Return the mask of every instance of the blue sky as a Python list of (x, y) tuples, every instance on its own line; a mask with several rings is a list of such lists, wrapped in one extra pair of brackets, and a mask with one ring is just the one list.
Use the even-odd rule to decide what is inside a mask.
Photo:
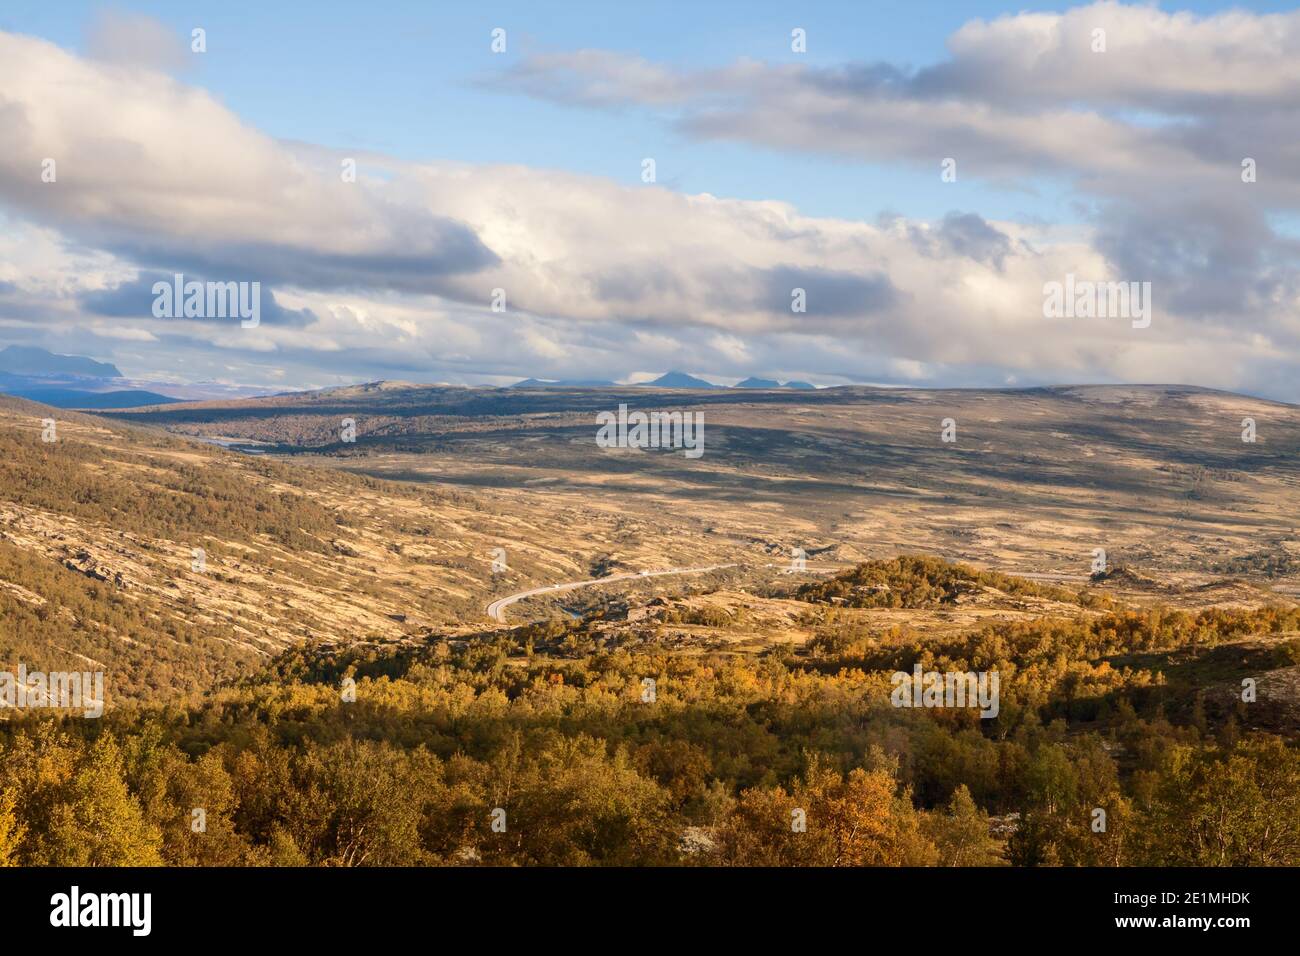
[[(209, 51), (186, 77), (215, 93), (242, 117), (277, 136), (346, 149), (371, 149), (407, 158), (516, 163), (569, 170), (636, 183), (642, 156), (655, 156), (661, 180), (683, 191), (752, 199), (782, 197), (810, 215), (871, 219), (885, 211), (934, 219), (956, 208), (977, 208), (987, 218), (1057, 218), (1069, 215), (1068, 198), (1049, 174), (1013, 189), (960, 179), (953, 190), (935, 191), (933, 170), (900, 164), (867, 164), (689, 140), (666, 129), (641, 109), (598, 115), (480, 86), (476, 82), (526, 53), (591, 48), (624, 51), (683, 67), (706, 67), (743, 57), (830, 66), (849, 61), (883, 61), (919, 68), (943, 59), (946, 38), (968, 20), (1018, 12), (1061, 9), (1061, 4), (908, 1), (828, 3), (744, 2), (638, 4), (600, 2), (522, 3), (338, 2), (244, 4), (151, 2), (117, 4), (8, 0), (0, 24), (80, 50), (97, 11), (128, 10), (148, 14), (186, 34), (196, 25), (208, 30)], [(789, 32), (796, 25), (808, 32), (808, 54), (798, 57), (789, 50)], [(499, 26), (508, 30), (508, 53), (499, 57), (489, 51), (489, 32)], [(1163, 7), (1207, 13), (1243, 5), (1196, 2)], [(1289, 9), (1285, 3), (1266, 2), (1244, 5), (1260, 12)]]
[[(1300, 153), (1300, 14), (1287, 4), (835, 3), (196, 3), (9, 0), (0, 10), (0, 94), (16, 106), (0, 115), (0, 135), (12, 144), (0, 175), (0, 338), (113, 360), (134, 379), (201, 378), (257, 387), (317, 387), (380, 377), (495, 384), (526, 376), (635, 379), (676, 367), (724, 381), (750, 376), (925, 386), (1168, 380), (1300, 397), (1292, 370), (1300, 350)], [(212, 280), (261, 280), (278, 307), (264, 329), (154, 321), (138, 285), (182, 269)], [(1160, 315), (1149, 331), (1044, 322), (1042, 288), (1066, 275), (1152, 283)], [(54, 189), (32, 190), (32, 172), (56, 153), (65, 172)], [(351, 192), (337, 189), (339, 158), (362, 156), (362, 179)], [(1261, 176), (1245, 190), (1238, 165), (1257, 156)], [(959, 157), (958, 181), (940, 183), (939, 159)], [(808, 313), (791, 314), (792, 286), (809, 288)], [(495, 287), (510, 290), (507, 315), (486, 308)], [(1088, 51), (1090, 30), (1107, 29), (1110, 52)], [(188, 53), (191, 28), (207, 31), (207, 53)], [(507, 30), (508, 53), (491, 53), (490, 31)], [(790, 51), (793, 27), (807, 30), (807, 54)], [(642, 158), (656, 160), (657, 183), (641, 183)]]

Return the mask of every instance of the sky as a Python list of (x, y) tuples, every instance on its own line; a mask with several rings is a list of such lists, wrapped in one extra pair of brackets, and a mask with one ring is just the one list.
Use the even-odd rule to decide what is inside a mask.
[[(113, 361), (130, 378), (159, 382), (213, 381), (283, 390), (384, 379), (500, 385), (525, 377), (639, 380), (675, 367), (724, 383), (748, 376), (929, 387), (1178, 381), (1300, 402), (1300, 13), (1281, 4), (1085, 5), (958, 3), (282, 3), (8, 3), (0, 10), (0, 206), (0, 340)], [(153, 284), (180, 272), (193, 282), (260, 282), (263, 319), (254, 329), (225, 317), (155, 317)], [(1046, 288), (1066, 281), (1150, 283), (1151, 319), (1045, 316)]]

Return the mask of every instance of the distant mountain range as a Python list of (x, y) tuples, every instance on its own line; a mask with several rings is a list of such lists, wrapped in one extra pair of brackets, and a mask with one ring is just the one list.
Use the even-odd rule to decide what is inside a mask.
[(711, 389), (723, 387), (686, 373), (674, 370), (666, 373), (658, 378), (648, 382), (638, 383), (646, 387), (693, 389)]
[(115, 365), (81, 356), (58, 354), (36, 347), (11, 345), (0, 350), (0, 393), (59, 408), (96, 409), (118, 409), (177, 402), (176, 398), (146, 389), (113, 387), (133, 384), (124, 380), (120, 371)]
[[(746, 378), (734, 386), (719, 385), (674, 369), (653, 380), (636, 384), (645, 387), (680, 389), (723, 389), (728, 388), (765, 389), (816, 389), (814, 385), (801, 381), (790, 381), (783, 384), (777, 381), (753, 377)], [(614, 387), (617, 383), (606, 380), (544, 380), (529, 378), (506, 387), (514, 388)]]
[[(258, 390), (211, 385), (180, 386), (163, 384), (173, 395), (152, 390), (154, 382), (125, 379), (115, 365), (81, 356), (54, 353), (38, 347), (11, 345), (0, 350), (0, 393), (60, 408), (111, 410), (188, 401), (243, 397)], [(749, 389), (813, 390), (816, 386), (802, 381), (781, 382), (752, 376), (730, 386), (717, 384), (679, 370), (671, 370), (653, 380), (636, 384), (648, 388), (704, 390)], [(602, 379), (574, 379), (546, 380), (530, 377), (506, 388), (618, 388), (618, 382)], [(340, 387), (365, 389), (401, 387), (404, 383), (371, 383), (366, 385)]]
[(107, 410), (176, 403), (182, 400), (151, 391), (138, 389), (127, 389), (98, 392), (66, 388), (53, 387), (49, 388), (30, 388), (6, 389), (4, 393), (14, 397), (25, 399), (58, 408)]
[(506, 387), (517, 388), (541, 388), (580, 387), (606, 387), (615, 385), (613, 381), (588, 379), (559, 380), (542, 380), (534, 378), (529, 378)]
[(817, 388), (811, 383), (795, 380), (782, 383), (772, 380), (750, 377), (739, 382), (733, 387), (737, 388), (770, 389), (784, 388), (789, 389), (806, 389), (811, 390)]
[(114, 365), (84, 357), (52, 353), (41, 348), (10, 345), (0, 351), (0, 371), (21, 376), (63, 376), (67, 375), (98, 379), (123, 377), (121, 373)]

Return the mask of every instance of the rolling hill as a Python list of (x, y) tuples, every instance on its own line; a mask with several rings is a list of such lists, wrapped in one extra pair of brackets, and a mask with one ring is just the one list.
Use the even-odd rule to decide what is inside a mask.
[[(1294, 406), (1185, 386), (1070, 387), (1020, 390), (894, 390), (852, 387), (815, 390), (658, 390), (641, 386), (530, 390), (406, 386), (377, 391), (337, 390), (236, 402), (213, 402), (109, 413), (117, 421), (155, 424), (178, 434), (255, 440), (288, 457), (373, 476), (499, 492), (525, 509), (590, 506), (653, 524), (689, 529), (677, 549), (718, 535), (761, 551), (829, 547), (840, 562), (917, 550), (1012, 571), (1083, 577), (1090, 573), (1097, 548), (1111, 560), (1177, 577), (1272, 566), (1277, 586), (1297, 588), (1300, 530), (1293, 499), (1300, 484), (1300, 411)], [(634, 410), (698, 410), (705, 419), (705, 453), (694, 461), (668, 451), (597, 448), (595, 415), (623, 404)], [(341, 441), (341, 422), (355, 421), (356, 442)], [(1255, 442), (1241, 440), (1247, 417), (1256, 424)], [(953, 419), (955, 441), (943, 441), (944, 419)]]
[[(387, 384), (258, 399), (85, 414), (0, 398), (0, 669), (103, 670), (109, 703), (102, 723), (0, 709), (0, 752), (25, 787), (0, 791), (17, 826), (0, 843), (5, 858), (31, 865), (78, 861), (196, 865), (631, 865), (1187, 865), (1296, 862), (1300, 623), (1294, 588), (1296, 410), (1219, 393), (1171, 388), (945, 393), (461, 389)], [(671, 452), (595, 448), (593, 414), (613, 402), (701, 409), (711, 453), (693, 462)], [(1000, 676), (996, 710), (899, 708), (891, 686), (915, 669)], [(46, 808), (113, 821), (106, 834), (69, 833)], [(1231, 809), (1232, 842), (1208, 847), (1191, 819), (1220, 820)], [(109, 784), (116, 803), (104, 810), (75, 785), (85, 774)], [(807, 840), (788, 838), (791, 804), (818, 821)], [(507, 625), (487, 618), (488, 603), (523, 591)], [(638, 569), (723, 565), (699, 576), (641, 576)], [(1231, 434), (1243, 415), (1257, 418), (1257, 447)], [(207, 806), (208, 835), (195, 836), (187, 807)], [(1089, 573), (1096, 541), (1114, 555), (1105, 572)], [(511, 816), (509, 841), (488, 825), (499, 806)], [(958, 447), (944, 447), (938, 425), (956, 418)], [(1087, 823), (1097, 806), (1113, 814), (1101, 837)], [(568, 592), (553, 585), (592, 578), (611, 580)], [(335, 431), (353, 418), (356, 442)]]

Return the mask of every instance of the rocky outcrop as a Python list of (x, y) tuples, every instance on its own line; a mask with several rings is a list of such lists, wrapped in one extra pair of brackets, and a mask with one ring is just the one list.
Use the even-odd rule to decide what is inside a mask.
[(79, 549), (63, 559), (62, 564), (67, 568), (97, 580), (112, 584), (116, 587), (125, 590), (129, 588), (132, 582), (122, 571), (111, 566), (84, 549)]

